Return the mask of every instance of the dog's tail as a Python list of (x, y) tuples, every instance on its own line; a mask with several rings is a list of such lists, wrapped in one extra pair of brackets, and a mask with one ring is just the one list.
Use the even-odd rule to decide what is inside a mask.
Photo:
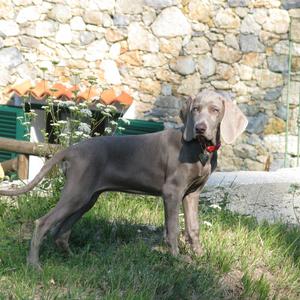
[(59, 162), (64, 159), (67, 151), (67, 149), (59, 152), (46, 162), (40, 171), (31, 182), (30, 182), (26, 185), (15, 189), (7, 190), (0, 190), (0, 195), (11, 196), (16, 196), (29, 191), (33, 189), (50, 171), (53, 167), (55, 165)]

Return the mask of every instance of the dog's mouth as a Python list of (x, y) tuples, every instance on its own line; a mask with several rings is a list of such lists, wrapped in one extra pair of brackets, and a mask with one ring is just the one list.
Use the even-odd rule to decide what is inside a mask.
[(208, 145), (212, 144), (212, 138), (209, 138), (202, 134), (197, 134), (196, 137), (197, 141), (202, 144), (204, 145)]

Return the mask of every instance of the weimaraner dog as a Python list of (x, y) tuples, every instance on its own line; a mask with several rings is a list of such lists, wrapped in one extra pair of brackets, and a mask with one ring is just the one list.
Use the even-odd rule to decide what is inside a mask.
[(35, 187), (55, 164), (66, 160), (68, 167), (65, 172), (66, 180), (59, 202), (53, 209), (35, 222), (35, 228), (31, 242), (31, 247), (28, 258), (28, 263), (39, 269), (39, 250), (42, 240), (50, 229), (54, 228), (54, 237), (56, 244), (65, 250), (69, 250), (68, 242), (72, 227), (95, 203), (100, 193), (106, 191), (115, 191), (162, 196), (164, 203), (166, 241), (172, 255), (178, 255), (178, 215), (181, 202), (183, 203), (185, 222), (185, 237), (195, 253), (200, 255), (202, 251), (199, 241), (198, 207), (199, 195), (209, 176), (217, 166), (217, 151), (220, 146), (221, 136), (226, 143), (232, 143), (245, 129), (247, 125), (247, 119), (237, 106), (231, 101), (227, 100), (219, 93), (205, 89), (194, 98), (189, 98), (179, 114), (185, 126), (181, 130), (171, 129), (156, 133), (134, 136), (96, 137), (76, 144), (56, 154), (49, 160), (45, 164), (38, 175), (28, 185), (14, 190), (0, 190), (0, 194), (12, 196), (27, 192)]

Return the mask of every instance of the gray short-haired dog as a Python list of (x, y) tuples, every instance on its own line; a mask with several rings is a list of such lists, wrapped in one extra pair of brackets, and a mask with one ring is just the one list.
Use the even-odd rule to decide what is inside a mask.
[(65, 160), (69, 166), (66, 171), (66, 181), (60, 199), (55, 207), (44, 216), (37, 220), (31, 243), (31, 247), (28, 258), (28, 263), (39, 268), (39, 251), (42, 240), (50, 229), (55, 227), (55, 242), (65, 250), (69, 250), (68, 241), (72, 226), (93, 206), (101, 192), (108, 191), (117, 191), (162, 196), (164, 203), (166, 241), (172, 254), (178, 254), (178, 219), (179, 205), (183, 203), (185, 222), (185, 237), (197, 254), (201, 254), (202, 250), (199, 241), (198, 205), (199, 195), (209, 176), (217, 166), (217, 151), (220, 146), (221, 135), (225, 143), (232, 143), (245, 129), (247, 125), (247, 119), (237, 106), (217, 92), (206, 90), (200, 93), (194, 98), (189, 98), (183, 106), (180, 115), (184, 125), (182, 130), (169, 129), (161, 132), (136, 136), (99, 137), (90, 139), (72, 146), (56, 154), (49, 160), (45, 164), (34, 180), (27, 185), (15, 190), (0, 190), (1, 195), (16, 195), (27, 192), (36, 186), (54, 165)]

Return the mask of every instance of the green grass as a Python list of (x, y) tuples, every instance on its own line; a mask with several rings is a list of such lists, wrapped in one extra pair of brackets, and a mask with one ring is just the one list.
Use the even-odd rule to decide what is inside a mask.
[[(46, 213), (55, 203), (55, 199), (35, 196), (19, 198), (15, 205), (0, 200), (0, 299), (300, 299), (300, 230), (287, 227), (281, 224), (273, 225), (262, 224), (258, 225), (254, 219), (233, 214), (224, 210), (220, 211), (202, 205), (201, 218), (201, 239), (206, 254), (201, 258), (192, 256), (187, 245), (181, 242), (181, 254), (177, 259), (168, 254), (162, 241), (163, 212), (162, 201), (154, 197), (134, 196), (116, 193), (109, 193), (101, 196), (94, 208), (75, 226), (70, 239), (70, 245), (74, 255), (70, 257), (66, 257), (56, 249), (50, 236), (43, 243), (41, 250), (41, 262), (44, 270), (39, 273), (26, 266), (26, 261), (34, 220)], [(181, 214), (181, 224), (183, 226), (183, 218)]]

